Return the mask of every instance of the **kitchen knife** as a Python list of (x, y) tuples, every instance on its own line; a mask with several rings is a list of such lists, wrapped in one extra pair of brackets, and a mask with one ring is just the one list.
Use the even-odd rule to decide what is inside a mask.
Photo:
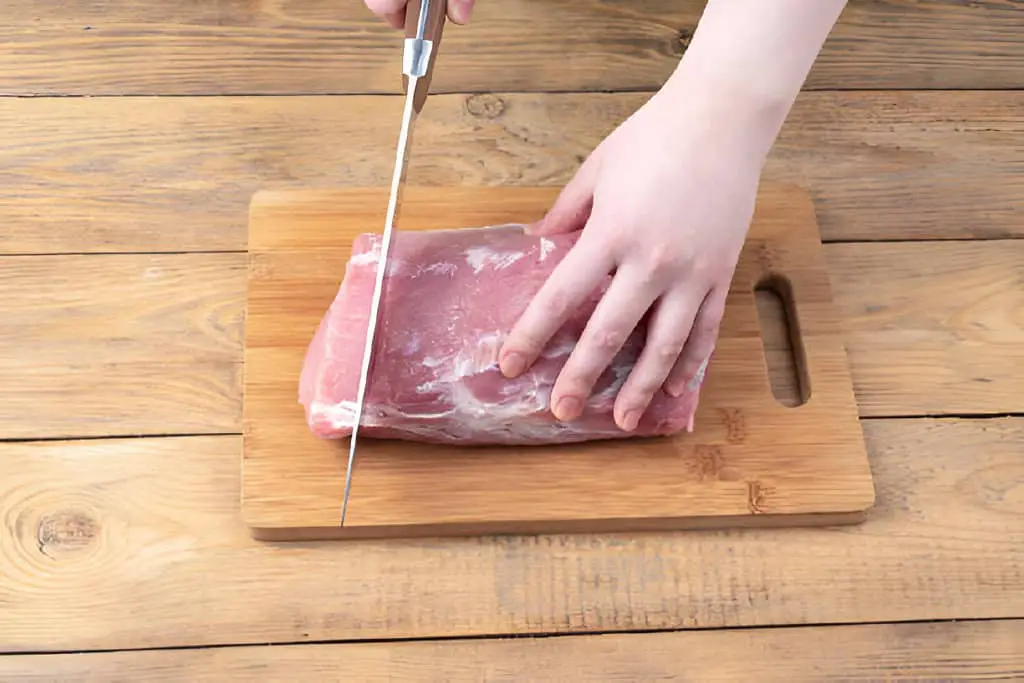
[(355, 408), (341, 515), (341, 526), (344, 526), (351, 488), (359, 428), (363, 412), (368, 380), (371, 370), (385, 277), (394, 228), (401, 202), (414, 124), (425, 103), (446, 17), (447, 0), (411, 0), (406, 8), (405, 37), (403, 48), (403, 85), (405, 92), (405, 100), (382, 242), (369, 318)]

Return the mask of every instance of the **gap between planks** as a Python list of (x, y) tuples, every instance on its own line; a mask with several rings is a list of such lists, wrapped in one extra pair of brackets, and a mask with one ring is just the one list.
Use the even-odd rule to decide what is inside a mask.
[(662, 635), (719, 632), (768, 632), (789, 631), (796, 632), (813, 629), (842, 629), (846, 627), (869, 627), (928, 625), (978, 624), (995, 623), (1024, 624), (1024, 616), (1018, 618), (988, 617), (945, 619), (910, 619), (885, 621), (848, 621), (754, 625), (726, 625), (709, 628), (693, 627), (604, 630), (588, 631), (584, 633), (574, 632), (498, 633), (439, 636), (412, 636), (330, 639), (289, 640), (258, 642), (231, 642), (196, 645), (174, 645), (107, 648), (86, 648), (0, 652), (0, 658), (76, 654), (98, 654), (202, 651), (222, 649), (248, 649), (268, 647), (297, 647), (418, 644), (436, 644), (487, 641), (578, 639), (605, 636)]
[[(0, 444), (65, 443), (100, 441), (112, 441), (160, 439), (185, 439), (199, 437), (240, 437), (244, 434), (239, 431), (229, 431), (225, 432), (208, 432), (149, 434), (74, 435), (50, 437), (0, 438)], [(862, 416), (858, 419), (863, 423), (873, 421), (909, 421), (934, 419), (972, 421), (997, 420), (1016, 418), (1024, 418), (1024, 412), (1005, 413), (946, 414), (940, 413), (924, 414)]]
[[(196, 249), (190, 250), (163, 251), (159, 250), (135, 251), (84, 251), (28, 252), (0, 253), (0, 259), (66, 256), (98, 257), (139, 256), (211, 255), (226, 254), (249, 254), (248, 249)], [(997, 236), (983, 235), (972, 237), (932, 237), (910, 238), (850, 239), (822, 237), (822, 244), (845, 245), (880, 244), (955, 243), (1002, 241), (1015, 241), (1024, 239), (1024, 235)]]
[[(158, 250), (115, 252), (94, 252), (84, 251), (13, 253), (0, 253), (0, 260), (10, 258), (75, 257), (85, 257), (154, 256), (215, 255), (228, 254), (249, 254), (247, 249), (208, 250), (198, 249), (194, 250), (162, 251)], [(839, 245), (887, 244), (959, 243), (1013, 241), (1024, 240), (1024, 235), (1015, 236), (993, 236), (933, 238), (860, 240), (822, 238), (822, 244)], [(928, 413), (915, 416), (928, 417)]]
[[(183, 438), (193, 438), (199, 436), (243, 436), (242, 431), (232, 432), (199, 432), (175, 434), (122, 434), (51, 436), (40, 436), (21, 438), (0, 438), (0, 443), (75, 443), (81, 441), (122, 441), (134, 439), (164, 438), (168, 439)], [(1012, 418), (1024, 418), (1024, 413), (1005, 413), (949, 414), (936, 413), (917, 415), (869, 415), (860, 417), (861, 422), (881, 421), (946, 420), (962, 420), (966, 422), (988, 420), (1004, 420)]]
[[(198, 249), (193, 251), (158, 251), (95, 252), (83, 251), (14, 253), (8, 254), (0, 253), (0, 259), (11, 258), (37, 258), (53, 256), (184, 256), (190, 254), (249, 254), (247, 249)], [(1002, 237), (984, 236), (973, 238), (924, 238), (909, 240), (834, 240), (822, 239), (820, 244), (831, 245), (890, 245), (921, 244), (955, 242), (1015, 242), (1019, 240), (1024, 240), (1024, 233), (1019, 236)]]
[(850, 626), (716, 630), (712, 631), (604, 634), (599, 638), (583, 636), (407, 642), (392, 641), (348, 644), (318, 643), (313, 651), (304, 644), (73, 653), (0, 657), (0, 675), (11, 681), (61, 680), (74, 681), (217, 679), (250, 681), (270, 677), (373, 680), (435, 680), (442, 671), (446, 680), (674, 680), (682, 676), (689, 679), (776, 680), (792, 683), (798, 680), (941, 677), (952, 679), (1012, 679), (1024, 673), (1024, 649), (1020, 644), (1024, 626), (1019, 619), (989, 621), (955, 621), (867, 624)]
[[(321, 91), (263, 92), (246, 92), (216, 93), (58, 93), (24, 94), (0, 93), (0, 100), (73, 100), (78, 99), (107, 100), (180, 99), (203, 99), (216, 98), (227, 100), (234, 98), (328, 98), (364, 97), (403, 99), (405, 94), (398, 92), (356, 91)], [(654, 95), (661, 87), (620, 87), (612, 89), (556, 89), (540, 90), (518, 89), (448, 89), (430, 92), (434, 96), (507, 95), (511, 96), (618, 95)], [(1024, 88), (1015, 86), (985, 88), (969, 87), (905, 87), (901, 88), (881, 87), (857, 87), (801, 88), (801, 93), (836, 94), (965, 93), (1004, 93), (1023, 92)]]

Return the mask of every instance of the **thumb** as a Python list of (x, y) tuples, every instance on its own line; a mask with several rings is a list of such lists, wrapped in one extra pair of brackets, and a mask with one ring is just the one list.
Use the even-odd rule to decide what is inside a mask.
[(570, 182), (564, 187), (553, 205), (542, 219), (529, 226), (529, 234), (540, 236), (573, 232), (582, 229), (586, 223), (592, 210), (594, 189), (600, 165), (596, 151), (586, 159)]
[(383, 19), (394, 28), (400, 29), (404, 26), (405, 20), (407, 0), (365, 0), (365, 4), (372, 13)]
[(448, 0), (448, 4), (447, 11), (449, 19), (456, 24), (468, 24), (473, 9), (475, 0)]

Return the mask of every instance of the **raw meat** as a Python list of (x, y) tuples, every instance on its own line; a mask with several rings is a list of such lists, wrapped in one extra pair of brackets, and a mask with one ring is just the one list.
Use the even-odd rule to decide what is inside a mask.
[[(635, 331), (598, 383), (582, 416), (566, 424), (553, 418), (548, 399), (555, 380), (586, 323), (604, 288), (553, 337), (542, 357), (524, 375), (509, 381), (496, 366), (501, 342), (550, 273), (574, 243), (578, 234), (541, 238), (528, 235), (520, 224), (478, 228), (394, 233), (375, 356), (360, 429), (360, 436), (455, 444), (554, 444), (613, 438), (667, 435), (691, 428), (699, 392), (686, 392), (677, 400), (662, 392), (657, 394), (634, 432), (624, 432), (615, 425), (612, 411), (616, 392), (628, 375), (643, 345), (643, 328)], [(355, 241), (343, 282), (307, 349), (298, 392), (312, 433), (323, 438), (341, 438), (351, 433), (363, 349), (380, 248), (380, 235), (362, 234)]]

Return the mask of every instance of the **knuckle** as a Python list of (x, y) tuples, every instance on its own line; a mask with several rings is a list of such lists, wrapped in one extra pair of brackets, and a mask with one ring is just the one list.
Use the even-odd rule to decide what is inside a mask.
[(562, 317), (567, 311), (569, 298), (566, 292), (559, 287), (553, 287), (549, 293), (540, 299), (540, 307), (543, 314), (551, 317), (558, 318)]
[(680, 355), (682, 351), (683, 343), (679, 342), (664, 343), (654, 346), (654, 353), (655, 357), (659, 362), (672, 364)]
[(648, 267), (635, 275), (636, 286), (641, 290), (648, 290), (657, 286), (664, 278), (663, 274), (656, 271), (653, 267)]
[(643, 366), (638, 366), (632, 374), (623, 389), (624, 399), (629, 405), (638, 404), (646, 405), (661, 388), (672, 367), (671, 363), (665, 364), (647, 364)]
[(683, 364), (682, 369), (682, 373), (685, 377), (690, 378), (696, 374), (703, 362), (703, 357), (698, 356), (687, 357)]
[(642, 381), (638, 382), (638, 390), (647, 395), (654, 396), (658, 391), (675, 366), (679, 357), (675, 357), (667, 362), (659, 363), (649, 368), (649, 372), (643, 376)]
[(695, 327), (691, 335), (692, 339), (692, 346), (699, 352), (704, 352), (713, 344), (719, 333), (720, 327), (720, 318), (713, 321), (703, 321)]
[(595, 332), (593, 336), (593, 343), (596, 348), (605, 353), (617, 351), (624, 343), (627, 335), (621, 328), (612, 326)]
[(684, 372), (687, 376), (691, 376), (698, 372), (709, 358), (712, 349), (709, 347), (694, 350), (688, 352), (683, 360), (682, 367)]
[(655, 244), (651, 250), (647, 265), (649, 273), (655, 278), (659, 279), (668, 276), (673, 276), (688, 268), (692, 261), (692, 256), (687, 249), (665, 244)]
[[(601, 222), (607, 225), (616, 225), (618, 229), (603, 231), (599, 238), (595, 236), (595, 240), (599, 239), (603, 248), (616, 255), (621, 256), (629, 253), (632, 245), (635, 245), (635, 240), (630, 238), (636, 231), (629, 228), (629, 224), (623, 220), (604, 218)], [(593, 221), (595, 224), (600, 220), (595, 217)], [(581, 241), (587, 237), (585, 231)]]

